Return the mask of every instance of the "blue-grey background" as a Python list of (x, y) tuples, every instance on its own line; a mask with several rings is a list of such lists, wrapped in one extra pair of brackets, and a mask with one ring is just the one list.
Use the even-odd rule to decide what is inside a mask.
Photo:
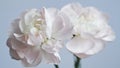
[[(75, 2), (79, 2), (80, 3), (84, 6), (92, 6), (96, 7), (100, 10), (108, 14), (109, 16), (109, 23), (112, 27), (114, 30), (116, 34), (116, 38), (115, 41), (108, 43), (104, 50), (101, 52), (95, 55), (88, 58), (82, 60), (82, 68), (120, 68), (120, 0), (0, 0), (0, 68), (24, 68), (21, 64), (21, 63), (17, 61), (10, 58), (9, 51), (8, 47), (6, 45), (6, 41), (8, 37), (8, 31), (11, 21), (20, 15), (20, 13), (27, 9), (36, 8), (40, 8), (44, 6), (45, 7), (53, 7), (60, 8), (65, 5), (69, 3)], [(73, 59), (74, 59), (72, 54), (65, 49), (62, 49), (60, 53), (62, 58), (60, 65), (59, 63), (60, 68), (73, 68)], [(37, 68), (54, 68), (53, 65), (45, 64), (44, 65), (43, 63), (36, 67)]]

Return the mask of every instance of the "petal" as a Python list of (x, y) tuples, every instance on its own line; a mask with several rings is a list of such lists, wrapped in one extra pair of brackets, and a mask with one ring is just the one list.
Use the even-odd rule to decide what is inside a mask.
[(85, 58), (90, 56), (90, 55), (82, 53), (75, 53), (76, 56), (80, 58)]
[(56, 64), (60, 63), (60, 59), (61, 61), (59, 54), (57, 52), (53, 53), (49, 53), (45, 51), (43, 51), (43, 56), (46, 63), (49, 63)]
[(9, 48), (12, 48), (11, 42), (11, 38), (8, 38), (6, 43)]
[(21, 19), (19, 23), (19, 27), (22, 33), (25, 33), (26, 27), (25, 22), (24, 24), (24, 19)]
[(54, 33), (59, 32), (63, 27), (64, 29), (64, 23), (61, 17), (60, 16), (56, 16), (55, 20), (54, 20), (52, 25), (53, 33), (56, 34)]
[(45, 16), (47, 28), (46, 31), (48, 38), (51, 38), (52, 32), (53, 21), (54, 21), (58, 12), (58, 10), (54, 8), (50, 8), (48, 9), (44, 8), (45, 12)]
[(94, 44), (92, 48), (87, 51), (83, 53), (73, 53), (80, 58), (85, 58), (95, 54), (101, 51), (104, 47), (105, 42), (101, 40), (97, 39), (92, 39), (92, 41)]
[(10, 32), (14, 33), (21, 34), (20, 28), (19, 27), (19, 23), (20, 19), (18, 18), (16, 19), (12, 22), (11, 27), (12, 31)]
[(63, 46), (61, 42), (54, 40), (48, 40), (47, 42), (42, 45), (42, 49), (49, 53), (59, 52), (59, 51), (62, 47)]
[[(73, 29), (73, 27), (69, 20), (68, 17), (64, 15), (64, 13), (60, 13), (60, 16), (61, 16), (61, 22), (60, 21), (58, 25), (55, 25), (55, 28), (54, 28), (54, 26), (53, 26), (53, 30), (55, 30), (55, 31), (53, 31), (53, 36), (55, 39), (58, 39), (58, 40), (66, 40), (66, 39), (70, 39), (72, 37), (72, 29)], [(55, 29), (55, 28), (58, 28), (60, 26), (62, 27), (58, 29)], [(55, 23), (57, 23), (55, 22)], [(54, 25), (54, 24), (53, 24)]]
[(113, 41), (115, 38), (115, 33), (113, 31), (109, 29), (109, 30), (106, 31), (107, 34), (102, 38), (103, 40), (108, 41)]
[(85, 54), (89, 55), (93, 55), (99, 52), (104, 48), (105, 42), (101, 40), (97, 39), (95, 39), (93, 40), (94, 44), (93, 48), (92, 48), (85, 53)]
[(24, 22), (26, 26), (29, 25), (31, 25), (33, 21), (33, 19), (36, 19), (33, 17), (38, 16), (40, 15), (37, 9), (32, 9), (28, 11), (24, 16)]
[(23, 49), (19, 50), (16, 51), (20, 58), (23, 59), (24, 57)]
[(42, 53), (41, 55), (40, 48), (39, 47), (35, 47), (31, 46), (23, 50), (24, 58), (25, 56), (26, 60), (29, 64), (33, 64), (36, 65), (40, 63), (42, 58)]
[(27, 47), (25, 43), (24, 45), (23, 43), (19, 41), (14, 38), (8, 38), (7, 43), (8, 47), (9, 47), (15, 50), (19, 50), (23, 49)]
[(20, 60), (20, 58), (16, 51), (17, 50), (14, 50), (10, 48), (10, 51), (9, 49), (10, 54), (13, 59)]
[(13, 33), (13, 34), (16, 39), (17, 40), (23, 43), (26, 43), (28, 38), (28, 36), (23, 34), (19, 34)]
[(102, 28), (100, 32), (98, 32), (95, 36), (96, 38), (100, 38), (105, 41), (113, 41), (115, 38), (115, 33), (114, 33), (109, 25), (105, 24), (107, 26), (104, 26), (103, 30)]
[(75, 19), (77, 17), (78, 17), (81, 11), (81, 7), (82, 8), (79, 3), (72, 3), (67, 5), (66, 5), (60, 10), (63, 12), (69, 17), (70, 17), (70, 19), (71, 21)]
[(38, 65), (41, 61), (42, 57), (41, 59), (41, 55), (39, 55), (36, 59), (35, 57), (35, 61), (33, 63), (29, 63), (26, 58), (25, 58), (21, 60), (23, 65), (26, 67), (34, 67)]
[(30, 44), (34, 46), (41, 45), (41, 41), (42, 43), (44, 41), (43, 36), (44, 35), (40, 35), (43, 33), (41, 33), (37, 30), (33, 28), (31, 29), (31, 33), (29, 33), (29, 37), (28, 38), (27, 43)]
[(91, 48), (93, 47), (93, 43), (92, 43), (91, 39), (88, 39), (82, 38), (78, 36), (75, 37), (67, 43), (66, 48), (67, 46), (67, 49), (74, 53), (81, 53), (85, 52)]

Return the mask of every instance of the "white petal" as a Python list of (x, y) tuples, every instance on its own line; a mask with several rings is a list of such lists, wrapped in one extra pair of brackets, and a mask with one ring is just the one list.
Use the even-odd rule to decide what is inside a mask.
[(115, 35), (113, 31), (110, 29), (109, 30), (105, 32), (108, 33), (102, 38), (103, 40), (108, 41), (113, 41), (115, 39)]
[(88, 39), (82, 38), (78, 36), (77, 38), (77, 36), (75, 37), (67, 43), (66, 48), (67, 46), (67, 49), (74, 53), (83, 53), (87, 51), (88, 50), (93, 47), (93, 43), (92, 43), (91, 39)]
[(110, 35), (103, 38), (102, 39), (106, 41), (113, 41), (115, 39), (115, 35), (113, 34)]
[[(55, 32), (54, 30), (53, 36), (55, 39), (62, 40), (70, 39), (72, 36), (72, 31), (73, 27), (69, 20), (67, 16), (66, 16), (62, 13), (60, 13), (60, 15), (62, 19), (61, 20), (63, 21), (58, 23), (60, 24), (56, 25), (55, 24), (55, 28), (52, 29), (55, 30), (53, 29), (57, 30)], [(61, 26), (59, 29), (54, 29), (60, 27), (58, 26)], [(56, 23), (56, 22), (55, 21), (55, 23)]]
[(59, 51), (62, 47), (63, 45), (58, 41), (52, 40), (48, 40), (47, 42), (42, 45), (42, 49), (49, 53), (59, 52)]
[(58, 33), (63, 27), (64, 29), (64, 23), (61, 17), (59, 16), (57, 16), (53, 22), (52, 27), (52, 28), (54, 35), (57, 31)]
[(51, 38), (52, 33), (52, 29), (53, 23), (55, 19), (58, 12), (58, 10), (54, 8), (52, 8), (48, 9), (44, 8), (45, 12), (45, 16), (47, 28), (46, 32), (48, 36), (48, 38)]
[[(63, 12), (69, 17), (70, 17), (70, 20), (73, 20), (78, 17), (80, 12), (81, 8), (80, 4), (76, 3), (72, 3), (72, 4), (65, 5), (61, 10)], [(79, 13), (76, 13), (77, 12)]]
[(99, 32), (95, 35), (95, 37), (100, 39), (100, 38), (105, 41), (113, 41), (115, 39), (115, 35), (110, 26), (106, 24), (105, 23), (106, 26)]
[(39, 16), (38, 10), (36, 9), (32, 9), (28, 11), (24, 16), (24, 19), (25, 23), (24, 21), (25, 25), (31, 25), (33, 21), (35, 18), (35, 16)]
[(104, 48), (105, 42), (101, 40), (97, 39), (95, 39), (93, 40), (94, 44), (93, 48), (92, 48), (85, 53), (85, 54), (89, 55), (93, 55), (99, 52)]

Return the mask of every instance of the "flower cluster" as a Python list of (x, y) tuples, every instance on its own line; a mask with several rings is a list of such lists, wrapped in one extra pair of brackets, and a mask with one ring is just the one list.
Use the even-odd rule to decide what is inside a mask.
[(72, 53), (80, 58), (88, 57), (88, 56), (96, 54), (104, 48), (106, 42), (114, 40), (115, 36), (114, 33), (111, 28), (108, 24), (107, 22), (107, 18), (104, 14), (93, 7), (83, 7), (79, 4), (77, 3), (73, 3), (65, 6), (60, 10), (55, 8), (49, 8), (35, 9), (27, 10), (21, 14), (21, 16), (14, 20), (12, 24), (10, 33), (9, 37), (7, 41), (7, 44), (10, 49), (10, 54), (12, 58), (17, 60), (21, 60), (22, 64), (25, 66), (29, 67), (38, 65), (41, 61), (46, 61), (44, 62), (49, 63), (58, 64), (60, 61), (61, 60), (59, 54), (60, 49), (64, 46)]

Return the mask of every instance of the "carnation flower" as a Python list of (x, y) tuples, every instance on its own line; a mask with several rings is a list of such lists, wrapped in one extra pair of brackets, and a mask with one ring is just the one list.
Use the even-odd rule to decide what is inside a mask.
[(42, 60), (44, 60), (48, 63), (58, 64), (60, 61), (60, 57), (58, 53), (60, 49), (63, 45), (63, 40), (67, 39), (71, 36), (69, 32), (70, 32), (71, 27), (67, 28), (65, 27), (68, 26), (67, 23), (62, 16), (62, 14), (58, 12), (58, 9), (52, 8), (47, 8), (49, 9), (44, 8), (40, 10), (38, 9), (33, 9), (25, 11), (20, 17), (14, 20), (12, 24), (12, 28), (10, 32), (10, 36), (7, 41), (7, 44), (10, 49), (10, 54), (12, 58), (17, 60), (21, 60), (24, 66), (30, 67), (31, 66), (35, 66), (39, 64)]
[(72, 24), (73, 26), (73, 36), (71, 40), (66, 44), (66, 48), (71, 52), (80, 58), (82, 58), (86, 57), (90, 55), (93, 55), (99, 52), (104, 48), (105, 44), (107, 41), (111, 41), (114, 40), (115, 36), (114, 33), (111, 28), (108, 24), (107, 18), (106, 18), (105, 14), (104, 14), (95, 8), (93, 7), (82, 7), (80, 4), (76, 3), (71, 3), (73, 4), (69, 4), (65, 6), (61, 9), (61, 13), (62, 11), (66, 17), (67, 16)]

